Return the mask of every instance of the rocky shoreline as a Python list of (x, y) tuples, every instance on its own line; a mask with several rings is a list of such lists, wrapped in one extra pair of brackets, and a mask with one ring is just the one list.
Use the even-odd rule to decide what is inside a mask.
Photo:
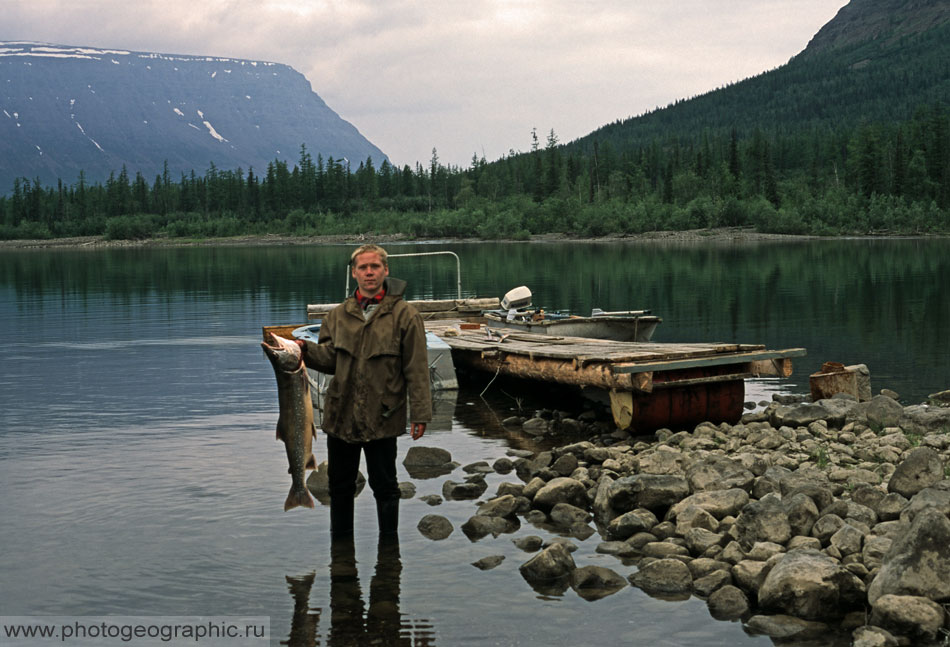
[[(478, 239), (416, 239), (404, 234), (378, 234), (366, 233), (349, 235), (296, 236), (274, 234), (237, 236), (221, 238), (189, 239), (183, 238), (156, 238), (137, 240), (109, 240), (102, 236), (92, 236), (39, 239), (0, 240), (0, 249), (86, 249), (160, 247), (217, 247), (339, 244), (344, 245), (357, 245), (365, 243), (384, 244), (398, 242), (432, 242), (443, 241), (447, 243), (476, 242), (506, 242), (502, 240), (482, 241)], [(616, 235), (593, 238), (582, 238), (559, 234), (532, 235), (529, 242), (605, 242), (609, 241), (708, 242), (727, 242), (813, 240), (821, 237), (762, 233), (740, 227), (725, 227), (721, 228), (678, 231), (659, 231), (627, 235)]]
[[(546, 451), (511, 450), (490, 465), (486, 461), (464, 466), (464, 480), (445, 480), (441, 494), (447, 500), (475, 500), (478, 509), (460, 528), (471, 541), (513, 533), (527, 522), (556, 536), (547, 542), (537, 535), (519, 536), (515, 545), (533, 555), (518, 567), (523, 578), (541, 594), (563, 594), (569, 587), (587, 600), (597, 600), (631, 585), (655, 597), (684, 600), (694, 595), (706, 601), (712, 618), (742, 622), (747, 632), (798, 645), (829, 645), (833, 634), (857, 647), (946, 644), (950, 626), (945, 606), (950, 596), (950, 390), (934, 394), (927, 403), (905, 407), (887, 390), (864, 403), (844, 394), (816, 402), (779, 395), (761, 411), (746, 414), (737, 425), (701, 423), (691, 431), (660, 430), (650, 436), (630, 436), (587, 413), (576, 418), (548, 410), (528, 419), (508, 418), (505, 426), (539, 437), (574, 437)], [(413, 479), (451, 474), (458, 466), (443, 448), (412, 446), (404, 463)], [(637, 568), (628, 578), (605, 566), (575, 566), (572, 537), (585, 539), (599, 533), (602, 539), (595, 552), (616, 556), (620, 565)], [(444, 539), (455, 530), (448, 518), (433, 513), (420, 519), (418, 531), (432, 540)], [(488, 497), (485, 473), (516, 474), (518, 481), (504, 481)], [(495, 568), (505, 557), (497, 554), (475, 562), (477, 568)], [(406, 483), (406, 497), (415, 496)]]

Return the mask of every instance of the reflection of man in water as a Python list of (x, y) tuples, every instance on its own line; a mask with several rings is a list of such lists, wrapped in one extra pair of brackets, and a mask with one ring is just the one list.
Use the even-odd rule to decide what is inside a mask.
[[(375, 571), (369, 586), (369, 606), (365, 609), (358, 574), (354, 543), (350, 540), (334, 540), (331, 545), (330, 584), (330, 627), (325, 644), (331, 647), (353, 647), (367, 645), (421, 646), (430, 644), (428, 632), (414, 637), (410, 628), (401, 634), (402, 616), (399, 607), (400, 585), (402, 567), (398, 541), (391, 537), (382, 537), (378, 543)], [(317, 625), (321, 616), (319, 611), (311, 612), (309, 605), (310, 590), (314, 581), (314, 573), (303, 577), (287, 579), (294, 602), (294, 612), (289, 639), (280, 643), (293, 647), (315, 647), (318, 643)]]

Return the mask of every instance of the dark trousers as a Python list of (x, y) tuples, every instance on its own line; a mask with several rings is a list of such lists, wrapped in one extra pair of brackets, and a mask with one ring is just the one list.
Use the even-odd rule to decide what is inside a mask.
[(397, 438), (393, 437), (361, 443), (349, 443), (327, 434), (327, 449), (329, 492), (331, 499), (339, 501), (352, 500), (355, 494), (361, 452), (365, 455), (369, 485), (377, 502), (400, 500), (400, 494), (396, 471)]

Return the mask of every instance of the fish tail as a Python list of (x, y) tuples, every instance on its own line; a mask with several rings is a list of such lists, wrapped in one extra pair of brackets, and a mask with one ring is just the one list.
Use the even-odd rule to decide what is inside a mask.
[(290, 491), (285, 501), (284, 508), (284, 512), (296, 507), (302, 507), (315, 508), (314, 503), (312, 498), (305, 488), (301, 489), (296, 489), (292, 486)]

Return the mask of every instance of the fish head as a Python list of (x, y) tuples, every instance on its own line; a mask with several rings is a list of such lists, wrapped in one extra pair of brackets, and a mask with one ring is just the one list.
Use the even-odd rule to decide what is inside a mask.
[(261, 345), (266, 355), (276, 369), (284, 371), (292, 371), (298, 369), (302, 363), (302, 351), (299, 345), (294, 341), (276, 335), (268, 332), (267, 341), (261, 342)]

